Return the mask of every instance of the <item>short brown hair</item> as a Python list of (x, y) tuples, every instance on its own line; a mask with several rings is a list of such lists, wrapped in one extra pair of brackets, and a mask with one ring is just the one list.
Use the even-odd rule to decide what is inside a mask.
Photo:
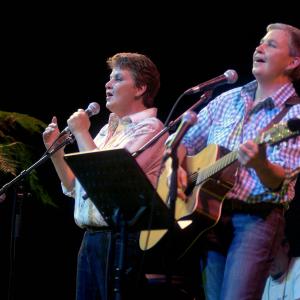
[(108, 59), (107, 63), (111, 70), (112, 69), (117, 67), (121, 69), (125, 69), (130, 71), (135, 81), (136, 86), (139, 87), (146, 85), (146, 90), (143, 95), (143, 102), (146, 107), (152, 107), (154, 104), (154, 99), (158, 92), (160, 87), (160, 74), (155, 64), (146, 56), (142, 54), (136, 53), (122, 52), (124, 53), (118, 53)]
[[(275, 29), (286, 31), (289, 35), (289, 46), (290, 56), (296, 57), (296, 56), (300, 57), (300, 29), (297, 28), (293, 26), (281, 23), (272, 23), (274, 24), (269, 24), (267, 27), (267, 32), (268, 32)], [(300, 65), (293, 70), (292, 70), (290, 74), (289, 75), (292, 81), (296, 81), (300, 79)]]

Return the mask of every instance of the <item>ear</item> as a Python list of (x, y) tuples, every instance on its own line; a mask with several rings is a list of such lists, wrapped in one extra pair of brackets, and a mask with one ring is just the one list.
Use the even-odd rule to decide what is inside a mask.
[(296, 57), (293, 57), (289, 65), (288, 66), (288, 70), (294, 69), (298, 67), (300, 64), (300, 57), (298, 56), (294, 56)]
[(140, 86), (142, 87), (137, 87), (136, 90), (136, 97), (137, 99), (141, 97), (145, 92), (147, 88), (147, 86), (145, 85)]

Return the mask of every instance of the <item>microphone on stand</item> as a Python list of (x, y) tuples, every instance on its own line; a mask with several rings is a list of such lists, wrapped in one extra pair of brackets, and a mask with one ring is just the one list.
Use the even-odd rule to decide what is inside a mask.
[(197, 114), (193, 111), (187, 111), (183, 114), (181, 122), (178, 127), (176, 131), (173, 135), (171, 139), (167, 142), (166, 149), (164, 156), (164, 159), (166, 159), (170, 156), (173, 151), (176, 151), (177, 147), (178, 147), (180, 142), (190, 127), (194, 125), (197, 121)]
[[(94, 102), (90, 103), (85, 111), (90, 119), (91, 116), (97, 115), (100, 111), (100, 106), (97, 102)], [(64, 128), (65, 129), (61, 131), (60, 136), (64, 135), (70, 132), (70, 130), (68, 126)]]
[(232, 84), (236, 82), (238, 78), (238, 75), (236, 71), (232, 69), (228, 70), (223, 74), (219, 76), (200, 84), (189, 89), (184, 92), (185, 95), (189, 95), (197, 93), (202, 91), (206, 91), (210, 89), (213, 89), (218, 86), (225, 84)]

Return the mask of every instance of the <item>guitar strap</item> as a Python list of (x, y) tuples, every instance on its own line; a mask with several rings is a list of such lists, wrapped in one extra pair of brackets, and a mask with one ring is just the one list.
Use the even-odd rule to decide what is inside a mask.
[(260, 131), (260, 133), (262, 133), (266, 131), (272, 127), (275, 124), (279, 123), (284, 116), (286, 115), (289, 110), (293, 105), (300, 104), (300, 97), (296, 96), (291, 96), (285, 101), (285, 105), (283, 109), (275, 116), (267, 126)]

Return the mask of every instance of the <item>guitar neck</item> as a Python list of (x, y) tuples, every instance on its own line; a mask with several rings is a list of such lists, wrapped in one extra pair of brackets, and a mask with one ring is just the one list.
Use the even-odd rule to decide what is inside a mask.
[(212, 176), (225, 168), (234, 162), (237, 158), (238, 151), (232, 151), (224, 156), (218, 160), (212, 165), (206, 168), (205, 168), (198, 173), (196, 185), (200, 184)]
[[(254, 142), (258, 144), (264, 144), (275, 145), (283, 141), (299, 135), (300, 131), (299, 130), (295, 131), (291, 131), (288, 127), (286, 123), (279, 123), (274, 125), (269, 129), (262, 132), (259, 136), (254, 139)], [(221, 158), (217, 160), (214, 164), (204, 168), (199, 171), (197, 174), (196, 186), (202, 183), (210, 177), (214, 175), (218, 172), (222, 170), (237, 160), (238, 149), (227, 154)], [(299, 168), (290, 176), (294, 176), (299, 173)]]

